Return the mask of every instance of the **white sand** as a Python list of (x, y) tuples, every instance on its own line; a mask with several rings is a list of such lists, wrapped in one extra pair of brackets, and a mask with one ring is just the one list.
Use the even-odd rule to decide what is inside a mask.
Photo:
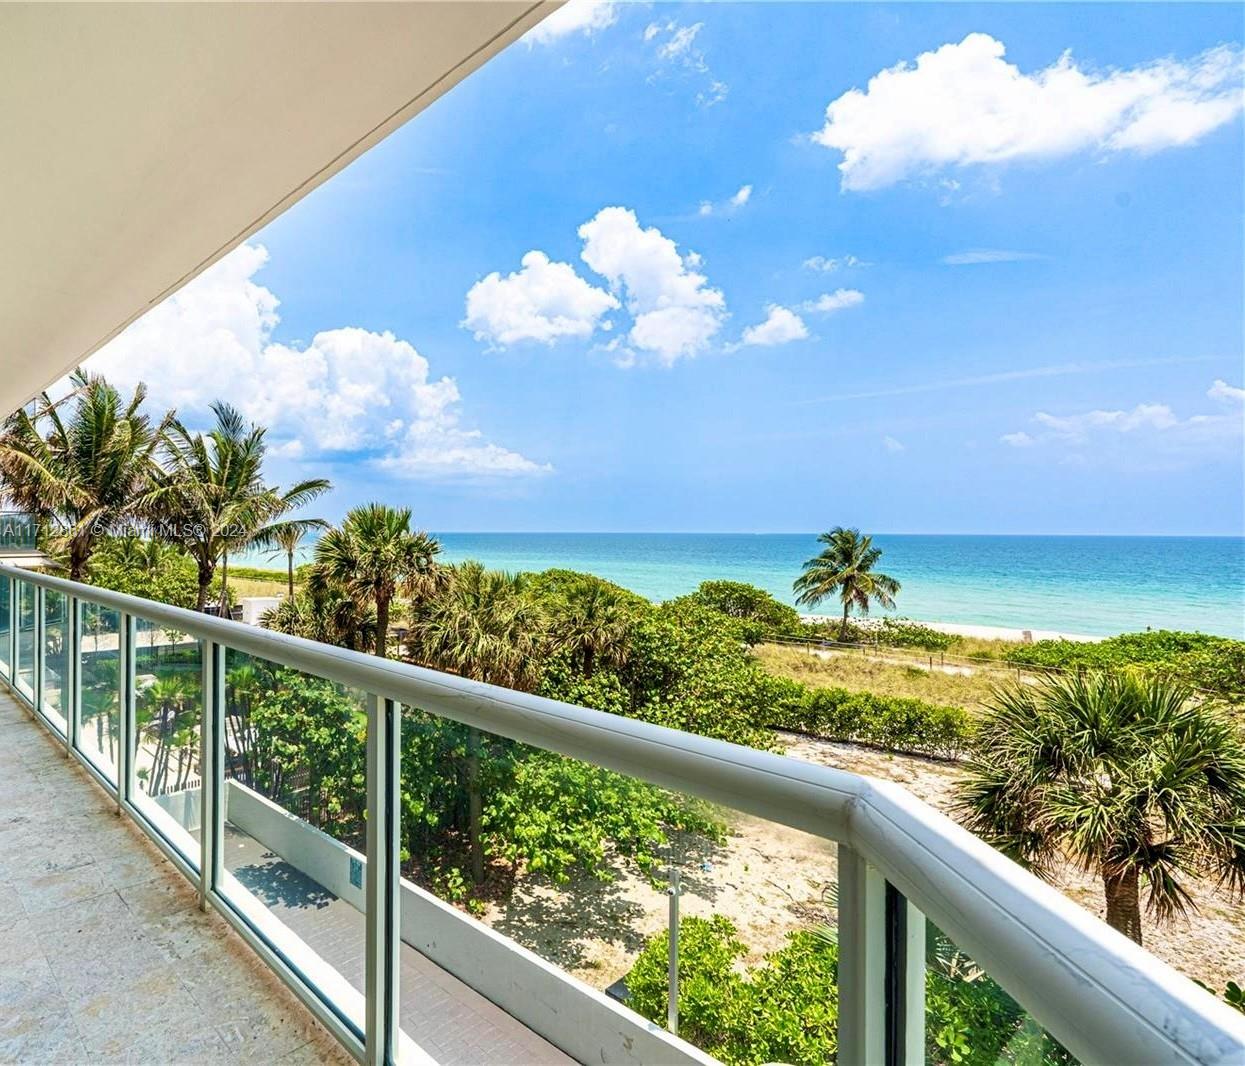
[[(946, 634), (980, 639), (1013, 641), (1019, 643), (1028, 643), (1041, 640), (1065, 640), (1079, 642), (1099, 642), (1104, 637), (1049, 630), (1029, 629), (961, 623), (950, 623), (912, 619), (912, 621)], [(841, 620), (837, 616), (808, 614), (801, 617), (810, 622), (837, 622)], [(855, 626), (866, 629), (878, 624), (879, 619), (853, 617), (849, 620)]]

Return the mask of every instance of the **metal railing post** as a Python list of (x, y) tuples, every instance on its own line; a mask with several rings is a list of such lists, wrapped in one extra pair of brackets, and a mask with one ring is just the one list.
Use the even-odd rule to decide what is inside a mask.
[(34, 596), (33, 639), (33, 698), (34, 706), (40, 717), (45, 714), (43, 699), (45, 655), (44, 619), (45, 590), (40, 586), (33, 586)]
[(365, 1063), (369, 1066), (386, 1066), (395, 1061), (399, 1027), (398, 1008), (399, 849), (398, 844), (400, 802), (400, 709), (394, 701), (368, 695), (367, 774), (367, 818), (365, 884), (366, 922), (366, 1004)]
[(17, 581), (6, 576), (5, 580), (9, 583), (8, 611), (9, 617), (8, 644), (9, 678), (15, 689), (17, 682), (17, 627), (19, 615), (16, 605), (16, 600), (19, 590)]
[(905, 1008), (904, 1021), (904, 1066), (925, 1066), (925, 1026), (926, 942), (926, 924), (924, 915), (910, 900), (905, 900), (906, 916), (906, 942), (902, 977)]
[(225, 649), (215, 641), (201, 641), (202, 701), (200, 728), (200, 772), (201, 784), (199, 905), (201, 910), (207, 911), (209, 897), (219, 882), (222, 852), (224, 792), (224, 762), (223, 743), (225, 700), (224, 661)]
[(838, 846), (838, 932), (839, 950), (838, 973), (839, 1014), (838, 1019), (838, 1061), (845, 1066), (878, 1066), (886, 1062), (886, 925), (885, 920), (886, 884), (880, 873), (868, 866), (862, 857), (848, 845)]
[(121, 815), (123, 803), (131, 801), (133, 792), (135, 735), (136, 729), (135, 706), (135, 645), (136, 629), (134, 616), (123, 612), (119, 617), (118, 637), (119, 641), (119, 729), (117, 771), (118, 797), (117, 813)]
[(679, 1008), (679, 974), (678, 970), (679, 952), (679, 917), (680, 871), (672, 866), (670, 871), (668, 928), (668, 997), (667, 1028), (673, 1035), (678, 1036)]
[(81, 706), (82, 687), (81, 682), (82, 602), (77, 596), (67, 597), (67, 635), (69, 644), (62, 698), (62, 711), (67, 723), (68, 749), (80, 750)]

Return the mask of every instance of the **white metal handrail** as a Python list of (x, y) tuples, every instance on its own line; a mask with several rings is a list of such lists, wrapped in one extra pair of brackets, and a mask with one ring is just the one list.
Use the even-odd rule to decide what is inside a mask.
[[(0, 564), (0, 575), (67, 595), (75, 605), (89, 602), (191, 635), (213, 650), (227, 647), (372, 693), (372, 727), (386, 706), (405, 705), (689, 794), (834, 841), (840, 845), (840, 875), (863, 861), (960, 946), (1043, 1027), (1083, 1062), (1245, 1064), (1245, 1019), (1173, 969), (897, 785), (655, 725), (400, 663)], [(840, 896), (841, 974), (867, 974), (868, 989), (843, 987), (840, 1015), (840, 1062), (872, 1062), (884, 1016), (883, 991), (867, 958), (878, 946), (867, 942), (879, 927), (869, 893), (852, 891)], [(204, 767), (205, 811), (211, 780), (221, 772)], [(905, 1059), (917, 1062), (924, 1049), (909, 1044)], [(369, 1012), (369, 1029), (384, 1024)], [(81, 629), (74, 627), (75, 658)], [(369, 1031), (369, 1045), (381, 1039)]]

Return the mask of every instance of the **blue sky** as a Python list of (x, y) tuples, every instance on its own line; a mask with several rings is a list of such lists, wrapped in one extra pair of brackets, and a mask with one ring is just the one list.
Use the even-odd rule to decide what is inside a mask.
[(885, 532), (1243, 533), (1242, 17), (1237, 5), (572, 4), (553, 24), (517, 43), (95, 357), (91, 365), (123, 381), (142, 375), (156, 402), (174, 404), (193, 423), (217, 395), (271, 426), (277, 477), (327, 474), (337, 487), (321, 510), (330, 518), (372, 497), (412, 506), (419, 524), (438, 530), (806, 531), (845, 523)]

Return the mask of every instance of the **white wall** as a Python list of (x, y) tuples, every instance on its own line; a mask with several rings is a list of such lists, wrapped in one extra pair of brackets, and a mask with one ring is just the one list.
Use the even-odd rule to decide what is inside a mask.
[[(400, 939), (577, 1060), (584, 1063), (621, 1064), (659, 1063), (674, 1066), (707, 1066), (717, 1061), (469, 916), (403, 878), (400, 885)], [(234, 780), (226, 783), (226, 819), (330, 891), (363, 912), (364, 891), (350, 883), (350, 859), (361, 861), (366, 879), (366, 858)]]

